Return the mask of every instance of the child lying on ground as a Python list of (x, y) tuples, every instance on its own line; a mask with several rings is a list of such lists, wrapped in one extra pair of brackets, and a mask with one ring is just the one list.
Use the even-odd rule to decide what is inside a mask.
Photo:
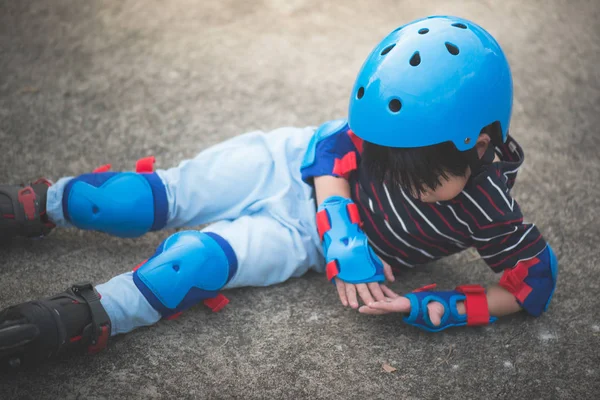
[[(371, 52), (358, 75), (351, 95), (348, 119), (327, 122), (316, 129), (281, 128), (269, 133), (251, 132), (211, 148), (171, 169), (153, 171), (153, 158), (140, 160), (135, 172), (109, 172), (107, 166), (81, 176), (62, 178), (54, 186), (44, 179), (27, 186), (0, 185), (0, 233), (6, 236), (38, 236), (48, 234), (55, 226), (94, 230), (121, 237), (137, 237), (151, 231), (211, 224), (206, 229), (181, 231), (166, 238), (149, 258), (131, 270), (95, 287), (91, 283), (77, 284), (52, 298), (15, 305), (0, 312), (0, 358), (10, 365), (39, 361), (73, 349), (102, 350), (110, 337), (175, 316), (202, 301), (216, 311), (227, 303), (222, 290), (245, 286), (270, 286), (314, 269), (325, 273), (343, 304), (367, 314), (402, 312), (406, 323), (433, 332), (454, 326), (491, 324), (497, 317), (523, 310), (537, 317), (548, 307), (557, 279), (557, 259), (535, 226), (524, 222), (519, 206), (509, 194), (524, 158), (522, 149), (508, 133), (512, 102), (512, 81), (509, 65), (499, 45), (485, 30), (470, 21), (453, 17), (433, 17), (414, 21), (393, 31)], [(401, 296), (382, 284), (394, 280), (392, 268), (414, 267), (461, 251), (473, 246), (494, 271), (502, 274), (498, 284), (486, 289), (471, 283), (446, 292), (426, 287)]]

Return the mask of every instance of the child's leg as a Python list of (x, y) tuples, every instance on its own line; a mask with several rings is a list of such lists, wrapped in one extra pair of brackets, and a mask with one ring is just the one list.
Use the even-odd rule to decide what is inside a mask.
[[(282, 282), (292, 277), (301, 276), (311, 268), (323, 270), (323, 263), (320, 247), (313, 236), (302, 228), (281, 222), (269, 215), (262, 214), (241, 217), (234, 221), (222, 221), (205, 228), (202, 233), (221, 238), (221, 246), (231, 249), (224, 252), (232, 252), (235, 261), (231, 261), (228, 271), (231, 272), (226, 283), (218, 289), (227, 289), (248, 286), (267, 286)], [(157, 282), (164, 282), (166, 288), (157, 287), (139, 276), (145, 274), (144, 269), (148, 263), (154, 264), (152, 259), (135, 271), (122, 274), (101, 285), (95, 287), (102, 296), (102, 303), (109, 315), (112, 323), (112, 335), (126, 333), (140, 326), (152, 325), (163, 317), (169, 317), (203, 300), (217, 296), (217, 290), (191, 293), (196, 289), (184, 288), (180, 290), (176, 288), (178, 279), (187, 278), (186, 284), (192, 280), (186, 275), (178, 276), (186, 266), (180, 264), (183, 256), (179, 255), (172, 260), (167, 250), (159, 268), (152, 265), (150, 269), (156, 276)], [(218, 272), (212, 259), (209, 264), (192, 268), (202, 268), (212, 273)], [(187, 231), (192, 235), (198, 235), (193, 231)], [(173, 266), (178, 266), (179, 270), (175, 271)], [(226, 278), (222, 275), (221, 282)]]
[[(101, 170), (71, 178), (64, 178), (48, 189), (46, 204), (39, 204), (39, 213), (47, 212), (50, 221), (59, 226), (74, 226), (81, 229), (96, 230), (122, 237), (135, 237), (154, 230), (187, 226), (195, 226), (219, 220), (234, 219), (241, 215), (255, 213), (279, 197), (288, 197), (291, 191), (302, 191), (299, 170), (299, 165), (313, 132), (311, 128), (283, 128), (271, 133), (255, 132), (239, 136), (203, 151), (193, 159), (185, 161), (175, 168), (152, 172), (152, 162), (140, 166), (135, 172), (118, 173)], [(2, 213), (2, 191), (0, 186), (0, 233), (5, 232), (20, 234), (15, 224), (27, 222), (22, 218), (12, 219), (10, 227), (4, 215), (16, 214), (9, 210)], [(12, 201), (17, 209), (21, 209), (15, 191)]]
[[(323, 269), (323, 262), (316, 230), (302, 222), (265, 213), (244, 216), (234, 221), (222, 221), (202, 231), (182, 231), (171, 236), (160, 245), (154, 255), (131, 272), (120, 275), (96, 287), (97, 292), (89, 285), (80, 287), (44, 301), (26, 303), (4, 310), (0, 315), (0, 359), (15, 364), (25, 361), (37, 361), (73, 348), (87, 348), (94, 352), (105, 346), (109, 334), (126, 333), (138, 327), (154, 324), (163, 317), (171, 317), (199, 302), (217, 298), (221, 289), (243, 286), (262, 286), (274, 284), (305, 273), (310, 267)], [(302, 220), (314, 220), (314, 211), (307, 211)]]

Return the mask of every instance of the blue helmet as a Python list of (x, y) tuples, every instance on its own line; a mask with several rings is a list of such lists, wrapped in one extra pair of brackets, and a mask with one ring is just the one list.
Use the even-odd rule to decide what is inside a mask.
[(482, 129), (495, 122), (499, 123), (502, 134), (502, 141), (506, 141), (512, 109), (512, 77), (506, 57), (495, 39), (481, 27), (467, 20), (449, 16), (435, 16), (411, 22), (398, 28), (385, 37), (375, 48), (364, 63), (356, 80), (351, 97), (349, 109), (349, 125), (356, 135), (365, 140), (382, 146), (407, 148), (428, 146), (450, 141), (461, 151), (473, 148)]

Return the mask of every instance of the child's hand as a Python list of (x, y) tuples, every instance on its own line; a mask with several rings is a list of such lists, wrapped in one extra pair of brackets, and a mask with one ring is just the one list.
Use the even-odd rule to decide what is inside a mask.
[[(385, 301), (386, 297), (382, 290), (385, 286), (377, 282), (357, 284), (353, 284), (345, 282), (336, 277), (335, 282), (339, 297), (343, 305), (346, 306), (350, 305), (354, 309), (358, 308), (357, 292), (364, 303), (368, 305), (373, 303), (376, 301)], [(395, 280), (392, 269), (386, 262), (382, 260), (384, 268), (384, 274), (387, 280), (391, 282)]]
[[(384, 285), (380, 285), (380, 288), (386, 297), (382, 300), (377, 301), (360, 307), (359, 312), (366, 314), (379, 315), (396, 312), (409, 314), (411, 309), (410, 300), (396, 293)], [(441, 319), (444, 314), (444, 306), (438, 302), (430, 302), (427, 306), (429, 318), (434, 326), (439, 326), (441, 322)]]

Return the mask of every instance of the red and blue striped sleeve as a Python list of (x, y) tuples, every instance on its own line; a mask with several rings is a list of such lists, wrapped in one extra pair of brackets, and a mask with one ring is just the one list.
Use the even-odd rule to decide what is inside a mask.
[(475, 182), (463, 196), (465, 218), (471, 221), (473, 243), (483, 260), (496, 272), (503, 274), (499, 284), (515, 296), (520, 305), (531, 315), (537, 316), (544, 312), (548, 305), (556, 285), (557, 271), (556, 257), (536, 226), (532, 223), (525, 222), (518, 203), (510, 196), (510, 192), (504, 183), (506, 181), (495, 175), (491, 175)]
[(334, 120), (326, 123), (320, 126), (315, 132), (309, 144), (301, 169), (302, 178), (305, 182), (310, 183), (314, 177), (323, 176), (329, 176), (342, 177), (347, 179), (352, 171), (356, 170), (360, 159), (360, 154), (362, 151), (362, 140), (355, 135), (350, 129), (346, 120)]

